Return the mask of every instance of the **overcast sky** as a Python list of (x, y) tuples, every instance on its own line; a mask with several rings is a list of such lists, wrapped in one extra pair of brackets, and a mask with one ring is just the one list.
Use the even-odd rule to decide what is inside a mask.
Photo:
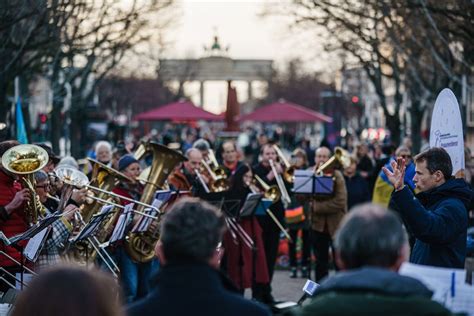
[[(282, 5), (284, 1), (252, 1), (242, 0), (238, 1), (220, 0), (211, 1), (187, 0), (182, 0), (179, 5), (180, 14), (175, 27), (165, 36), (173, 43), (164, 55), (168, 58), (187, 58), (191, 57), (198, 58), (203, 56), (203, 45), (210, 46), (214, 33), (218, 35), (223, 47), (229, 46), (229, 57), (237, 58), (273, 59), (278, 65), (289, 59), (299, 56), (308, 61), (308, 67), (318, 69), (321, 64), (318, 60), (312, 60), (306, 49), (309, 43), (300, 37), (291, 36), (282, 18), (263, 18), (259, 16), (265, 5)], [(214, 112), (223, 112), (226, 98), (226, 84), (208, 82), (206, 86), (205, 108)], [(239, 102), (245, 101), (247, 93), (245, 85), (237, 85)], [(187, 91), (192, 94), (194, 102), (198, 102), (198, 85), (189, 85)], [(315, 39), (306, 39), (311, 42)]]

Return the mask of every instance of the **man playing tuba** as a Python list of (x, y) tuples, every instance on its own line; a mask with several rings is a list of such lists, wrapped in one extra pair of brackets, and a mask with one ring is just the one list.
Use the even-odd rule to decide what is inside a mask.
[[(18, 176), (8, 171), (4, 166), (0, 166), (0, 199), (0, 231), (4, 233), (6, 237), (11, 237), (25, 232), (28, 228), (28, 223), (26, 214), (24, 210), (25, 203), (30, 199), (30, 191), (26, 188), (22, 188), (21, 184), (18, 180)], [(18, 264), (8, 258), (2, 253), (0, 256), (0, 266), (9, 272), (13, 274), (21, 272)], [(0, 243), (0, 251), (4, 252), (19, 262), (22, 256), (18, 250)], [(15, 140), (0, 142), (0, 158), (9, 149), (20, 144)], [(0, 291), (6, 292), (9, 287), (6, 283), (2, 282), (0, 286)], [(7, 275), (3, 277), (14, 284), (14, 280)], [(20, 246), (26, 246), (26, 241), (21, 241)]]

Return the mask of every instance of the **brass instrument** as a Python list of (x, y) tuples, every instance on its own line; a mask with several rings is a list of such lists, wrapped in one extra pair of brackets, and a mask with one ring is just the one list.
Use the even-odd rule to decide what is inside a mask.
[(281, 176), (278, 172), (275, 166), (275, 163), (271, 159), (268, 161), (270, 165), (276, 181), (281, 194), (281, 199), (283, 204), (285, 208), (291, 203), (291, 200), (286, 188), (285, 184)]
[[(184, 156), (178, 152), (167, 147), (153, 142), (148, 142), (138, 147), (135, 157), (137, 160), (141, 159), (145, 154), (151, 152), (153, 156), (152, 164), (147, 181), (140, 202), (147, 204), (151, 203), (154, 198), (156, 190), (160, 189), (164, 184), (169, 175), (178, 164), (186, 160)], [(159, 230), (160, 212), (158, 212), (158, 219), (149, 226), (150, 230), (143, 233), (129, 233), (127, 242), (125, 244), (125, 249), (134, 261), (143, 263), (152, 260), (155, 255), (154, 250), (155, 245), (159, 238)], [(141, 205), (137, 207), (141, 211), (145, 208)]]
[(275, 203), (281, 198), (281, 193), (277, 186), (275, 185), (271, 185), (271, 186), (268, 184), (257, 175), (254, 175), (255, 179), (262, 188), (264, 191), (264, 198), (268, 199)]
[(208, 156), (209, 160), (208, 164), (211, 168), (214, 174), (219, 178), (225, 179), (227, 178), (227, 174), (225, 170), (222, 166), (219, 165), (213, 150), (209, 148), (209, 152)]
[(350, 159), (350, 155), (347, 151), (340, 147), (335, 147), (334, 154), (331, 158), (314, 171), (316, 175), (322, 175), (328, 170), (333, 169), (336, 165), (340, 165), (344, 168), (345, 168), (349, 167), (351, 163)]
[[(71, 195), (74, 188), (86, 188), (90, 190), (98, 191), (100, 197), (92, 195), (88, 192), (88, 197), (95, 201), (92, 208), (89, 206), (85, 206), (95, 211), (92, 213), (84, 213), (91, 217), (86, 221), (82, 212), (76, 215), (77, 230), (80, 231), (97, 211), (105, 204), (113, 205), (114, 207), (123, 208), (119, 201), (121, 199), (129, 200), (134, 203), (141, 203), (139, 202), (106, 190), (89, 185), (89, 180), (85, 174), (77, 170), (66, 167), (58, 167), (55, 171), (57, 177), (63, 182), (63, 186), (61, 194), (60, 205), (66, 205)], [(100, 232), (99, 236), (91, 238), (86, 244), (82, 243), (75, 244), (69, 251), (68, 256), (74, 258), (72, 260), (85, 263), (94, 260), (98, 254), (113, 273), (118, 270), (115, 264), (106, 251), (102, 251), (100, 245), (110, 234), (120, 212), (115, 212), (109, 219), (103, 222), (104, 223), (99, 230)], [(102, 176), (99, 183), (103, 184), (106, 178), (111, 175), (118, 176), (120, 173), (108, 167), (107, 166), (106, 174)], [(152, 207), (151, 205), (143, 204), (147, 207)], [(130, 179), (124, 175), (123, 178)]]
[[(227, 176), (224, 169), (220, 167), (216, 168), (213, 169), (205, 160), (202, 160), (201, 162), (203, 166), (209, 174), (211, 176), (212, 180), (210, 187), (210, 191), (213, 192), (221, 192), (226, 191), (229, 189), (229, 185), (228, 181)], [(215, 172), (217, 171), (218, 173)]]
[(28, 223), (32, 225), (37, 223), (40, 211), (43, 207), (35, 191), (35, 184), (34, 173), (40, 170), (48, 163), (49, 157), (46, 151), (39, 146), (27, 144), (13, 146), (5, 152), (2, 157), (2, 166), (11, 173), (19, 175), (24, 186), (24, 187), (28, 188), (32, 195), (30, 199), (26, 204), (25, 211)]
[(294, 182), (295, 166), (291, 165), (289, 161), (288, 161), (283, 153), (280, 149), (275, 143), (272, 147), (273, 147), (279, 157), (281, 161), (285, 167), (285, 169), (283, 173), (283, 177), (288, 183), (292, 183)]
[[(278, 187), (274, 185), (271, 186), (269, 185), (257, 175), (254, 175), (254, 179), (260, 184), (264, 191), (264, 198), (272, 201), (272, 203), (276, 203), (280, 199), (281, 195), (280, 191)], [(289, 241), (292, 242), (292, 238), (284, 228), (283, 226), (272, 212), (270, 209), (265, 209), (266, 212), (275, 223)], [(249, 186), (250, 190), (254, 193), (257, 193), (254, 188), (253, 181)]]

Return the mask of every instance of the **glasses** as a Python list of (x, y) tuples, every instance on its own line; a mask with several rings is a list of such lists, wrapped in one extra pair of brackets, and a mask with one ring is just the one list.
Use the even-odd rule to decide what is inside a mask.
[(407, 159), (411, 159), (412, 156), (410, 155), (400, 155), (401, 158)]
[(50, 187), (51, 186), (48, 182), (47, 184), (41, 185), (37, 185), (34, 187), (39, 188), (46, 189)]

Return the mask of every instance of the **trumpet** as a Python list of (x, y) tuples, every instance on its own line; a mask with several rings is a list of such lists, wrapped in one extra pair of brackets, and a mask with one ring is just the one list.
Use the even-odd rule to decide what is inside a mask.
[(292, 183), (294, 182), (295, 166), (291, 165), (283, 153), (280, 149), (275, 143), (273, 147), (279, 157), (281, 161), (285, 167), (285, 169), (283, 173), (283, 177), (288, 183)]

